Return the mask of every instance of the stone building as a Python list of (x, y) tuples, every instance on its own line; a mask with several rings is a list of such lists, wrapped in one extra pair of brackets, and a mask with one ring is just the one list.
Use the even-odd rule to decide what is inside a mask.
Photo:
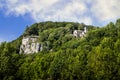
[(80, 30), (75, 30), (74, 29), (73, 34), (76, 38), (79, 37), (84, 37), (87, 32), (87, 28), (85, 27), (84, 26), (84, 31)]

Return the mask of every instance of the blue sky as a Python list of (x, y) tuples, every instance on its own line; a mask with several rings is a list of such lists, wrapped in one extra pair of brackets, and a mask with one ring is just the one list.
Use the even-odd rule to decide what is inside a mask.
[(99, 26), (103, 26), (107, 24), (107, 23), (111, 21), (113, 22), (118, 18), (120, 18), (120, 6), (119, 8), (120, 3), (119, 0), (0, 0), (0, 42), (5, 41), (10, 41), (15, 39), (21, 35), (24, 31), (26, 26), (29, 25), (30, 25), (36, 22), (51, 21), (70, 21), (82, 23)]

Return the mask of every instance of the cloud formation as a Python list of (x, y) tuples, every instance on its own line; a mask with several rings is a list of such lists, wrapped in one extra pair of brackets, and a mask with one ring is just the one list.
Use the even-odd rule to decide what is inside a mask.
[(0, 3), (3, 6), (0, 6), (1, 9), (5, 8), (4, 9), (6, 10), (6, 14), (8, 15), (13, 14), (11, 15), (21, 16), (21, 15), (23, 16), (27, 14), (29, 14), (33, 20), (38, 21), (36, 22), (43, 21), (69, 21), (80, 22), (84, 22), (86, 24), (93, 24), (93, 23), (95, 19), (101, 22), (107, 21), (109, 20), (113, 20), (117, 18), (120, 18), (120, 9), (119, 4), (120, 6), (119, 0), (102, 0), (104, 1), (98, 0), (1, 0)]
[(120, 3), (119, 0), (101, 0), (103, 1), (97, 0), (91, 0), (92, 2), (91, 1), (92, 6), (91, 10), (94, 15), (95, 13), (95, 18), (96, 16), (99, 20), (103, 21), (112, 19), (117, 18), (119, 18), (120, 16), (120, 6), (119, 8)]

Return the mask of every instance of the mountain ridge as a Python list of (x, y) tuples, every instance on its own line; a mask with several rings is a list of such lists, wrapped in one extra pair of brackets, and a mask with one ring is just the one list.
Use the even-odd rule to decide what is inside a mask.
[[(77, 23), (71, 22), (46, 22), (36, 23), (26, 28), (25, 32), (17, 39), (11, 42), (5, 42), (1, 43), (0, 48), (0, 52), (1, 56), (0, 60), (1, 62), (0, 71), (1, 79), (4, 80), (8, 79), (9, 80), (40, 80), (38, 79), (47, 80), (45, 79), (54, 80), (71, 80), (85, 80), (92, 79), (90, 80), (100, 79), (115, 80), (119, 80), (120, 78), (120, 68), (119, 70), (120, 64), (120, 19), (119, 19), (114, 23), (110, 22), (109, 24), (103, 27), (96, 27), (94, 26)], [(35, 54), (19, 54), (20, 48), (21, 43), (22, 43), (23, 36), (33, 36), (35, 35), (39, 36), (38, 41), (40, 44), (44, 45), (43, 47), (43, 51), (41, 51)], [(79, 37), (75, 38), (73, 35), (74, 30), (84, 30), (84, 27), (87, 27), (88, 31), (85, 37)]]

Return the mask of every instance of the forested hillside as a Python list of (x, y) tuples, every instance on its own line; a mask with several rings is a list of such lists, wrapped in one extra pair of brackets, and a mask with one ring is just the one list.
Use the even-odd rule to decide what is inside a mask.
[[(101, 27), (96, 27), (91, 25), (87, 25), (78, 23), (70, 22), (50, 22), (52, 21), (36, 23), (32, 25), (27, 27), (24, 33), (17, 39), (11, 42), (4, 42), (0, 44), (0, 56), (1, 54), (0, 61), (0, 65), (1, 63), (0, 70), (0, 76), (1, 80), (120, 80), (120, 19), (119, 19), (114, 23), (111, 22), (105, 26)], [(28, 54), (19, 54), (20, 47), (23, 36), (29, 36), (35, 35), (39, 36), (39, 43), (43, 45), (43, 50), (38, 53)], [(77, 38), (73, 36), (73, 31), (76, 30), (83, 30), (84, 27), (87, 27), (88, 31), (85, 37), (80, 38), (80, 37)]]

